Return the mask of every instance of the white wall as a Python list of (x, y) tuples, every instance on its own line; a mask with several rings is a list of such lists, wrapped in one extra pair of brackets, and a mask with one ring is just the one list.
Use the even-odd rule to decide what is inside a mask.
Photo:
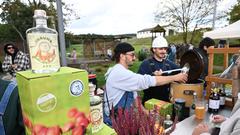
[[(151, 30), (147, 31), (141, 32), (143, 31), (139, 32), (137, 32), (137, 38), (143, 38), (152, 37), (152, 33), (149, 31)], [(166, 30), (165, 35), (166, 36), (170, 35), (169, 34), (169, 29), (167, 28), (163, 28)], [(159, 35), (163, 36), (163, 33), (156, 33), (156, 36), (160, 36)], [(175, 33), (174, 34), (175, 36)], [(155, 35), (155, 34), (154, 33), (154, 35)]]

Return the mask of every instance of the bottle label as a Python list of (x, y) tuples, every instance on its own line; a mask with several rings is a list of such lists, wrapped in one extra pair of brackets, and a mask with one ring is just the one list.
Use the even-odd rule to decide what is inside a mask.
[(209, 99), (209, 108), (214, 109), (219, 109), (220, 104), (220, 100), (215, 100)]
[(97, 105), (90, 106), (91, 114), (90, 112), (91, 116), (92, 128), (92, 132), (95, 133), (102, 129), (103, 127), (103, 116), (102, 107), (102, 103), (101, 103)]
[(36, 19), (36, 26), (45, 25), (47, 25), (47, 20), (45, 19)]
[(224, 105), (225, 103), (225, 97), (220, 97), (220, 105)]
[(31, 62), (31, 66), (32, 70), (46, 70), (52, 68), (60, 68), (59, 52), (58, 45), (58, 41), (57, 34), (43, 33), (31, 33), (27, 34), (27, 39), (29, 47), (30, 56)]

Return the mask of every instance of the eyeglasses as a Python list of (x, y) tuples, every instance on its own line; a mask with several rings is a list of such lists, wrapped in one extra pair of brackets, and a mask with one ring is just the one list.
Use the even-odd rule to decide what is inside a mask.
[(124, 55), (128, 55), (132, 57), (135, 57), (135, 54), (133, 53), (127, 53)]
[(15, 49), (12, 47), (7, 47), (7, 49)]

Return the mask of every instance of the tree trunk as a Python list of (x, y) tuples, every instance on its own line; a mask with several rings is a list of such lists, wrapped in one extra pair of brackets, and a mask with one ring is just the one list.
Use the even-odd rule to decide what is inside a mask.
[(187, 35), (188, 37), (187, 33), (188, 34), (186, 30), (184, 33), (183, 31), (183, 41), (186, 45), (187, 43)]
[(195, 36), (196, 32), (195, 28), (192, 33), (192, 35), (190, 40), (190, 44), (193, 44), (193, 40)]
[(19, 35), (22, 40), (23, 52), (27, 53), (26, 52), (25, 45), (25, 40), (23, 36), (19, 30), (12, 24), (13, 27)]
[(193, 40), (195, 36), (196, 32), (197, 24), (196, 24), (193, 30), (192, 35), (190, 41), (191, 45), (193, 42)]

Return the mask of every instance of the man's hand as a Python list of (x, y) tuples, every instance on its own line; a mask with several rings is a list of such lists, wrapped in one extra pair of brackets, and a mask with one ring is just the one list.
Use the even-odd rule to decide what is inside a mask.
[(162, 74), (162, 70), (161, 69), (159, 70), (155, 70), (157, 71), (153, 72), (153, 75), (157, 76), (161, 76)]
[(11, 65), (13, 69), (16, 69), (17, 68), (17, 64), (13, 64)]
[(193, 135), (199, 135), (203, 133), (208, 133), (209, 132), (209, 128), (206, 124), (202, 123), (200, 123), (200, 124), (196, 126), (192, 134)]
[(226, 120), (226, 118), (224, 116), (220, 115), (216, 115), (214, 116), (213, 117), (212, 122), (215, 123), (220, 123)]
[(181, 83), (185, 83), (186, 82), (188, 78), (188, 74), (184, 73), (181, 73), (174, 75), (174, 81), (181, 82)]

